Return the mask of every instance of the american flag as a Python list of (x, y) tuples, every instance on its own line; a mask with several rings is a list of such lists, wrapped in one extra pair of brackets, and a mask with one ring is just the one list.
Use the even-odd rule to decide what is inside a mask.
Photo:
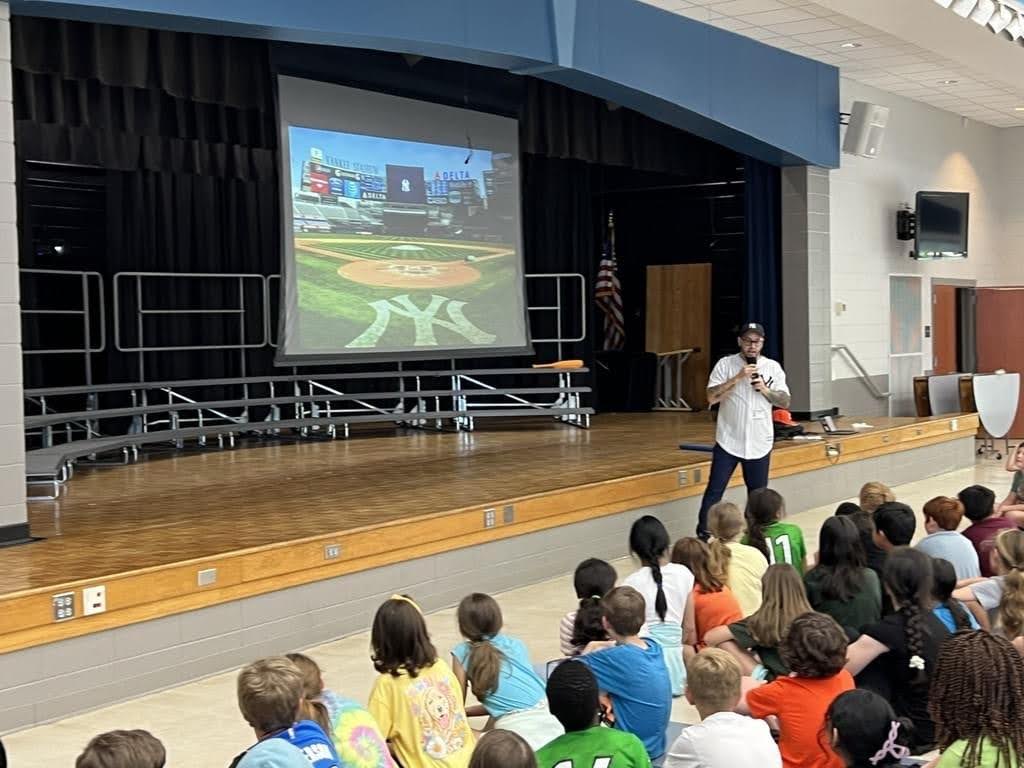
[(625, 338), (621, 287), (617, 272), (617, 264), (615, 246), (614, 214), (609, 213), (606, 236), (602, 249), (602, 254), (597, 277), (595, 293), (595, 301), (604, 315), (604, 329), (603, 350), (619, 350), (624, 348)]

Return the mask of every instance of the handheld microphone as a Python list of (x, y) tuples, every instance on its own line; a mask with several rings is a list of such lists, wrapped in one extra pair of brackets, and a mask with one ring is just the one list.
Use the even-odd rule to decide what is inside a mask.
[[(748, 365), (756, 365), (758, 359), (754, 356), (748, 356), (745, 356), (745, 360)], [(759, 380), (759, 375), (756, 371), (751, 378), (751, 385), (754, 386)]]

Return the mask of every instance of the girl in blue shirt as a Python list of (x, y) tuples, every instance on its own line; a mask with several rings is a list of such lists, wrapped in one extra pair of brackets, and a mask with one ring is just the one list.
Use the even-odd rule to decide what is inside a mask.
[(452, 650), (453, 670), (462, 687), (464, 697), (469, 686), (481, 705), (466, 707), (467, 716), (489, 715), (491, 719), (485, 729), (498, 728), (518, 733), (535, 751), (563, 733), (564, 729), (548, 710), (544, 683), (534, 671), (527, 649), (519, 639), (501, 634), (503, 622), (500, 607), (491, 596), (474, 592), (463, 599), (456, 610), (460, 634), (466, 639)]

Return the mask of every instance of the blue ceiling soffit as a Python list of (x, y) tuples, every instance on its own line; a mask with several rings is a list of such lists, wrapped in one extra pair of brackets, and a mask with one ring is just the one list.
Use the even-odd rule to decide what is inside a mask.
[(775, 164), (839, 167), (839, 76), (836, 68), (631, 0), (288, 0), (11, 0), (12, 13), (400, 52), (474, 63), (550, 80), (609, 100), (738, 151)]

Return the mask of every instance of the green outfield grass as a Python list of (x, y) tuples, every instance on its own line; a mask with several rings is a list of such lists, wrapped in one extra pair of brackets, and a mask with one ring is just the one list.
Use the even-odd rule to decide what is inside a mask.
[[(364, 236), (348, 234), (326, 235), (310, 235), (300, 235), (298, 239), (313, 238), (317, 240), (315, 247), (324, 250), (346, 254), (366, 259), (392, 259), (396, 258), (432, 261), (464, 260), (468, 256), (482, 257), (493, 253), (500, 245), (466, 242), (378, 236)], [(345, 242), (358, 240), (361, 242)]]
[[(516, 258), (511, 256), (476, 262), (472, 265), (481, 275), (479, 281), (467, 285), (418, 289), (371, 286), (351, 281), (337, 274), (345, 260), (312, 253), (296, 248), (296, 273), (299, 308), (299, 340), (301, 348), (313, 351), (341, 348), (368, 328), (378, 316), (370, 302), (407, 294), (416, 306), (425, 308), (434, 294), (467, 302), (463, 311), (467, 319), (480, 329), (498, 337), (494, 346), (510, 346), (516, 342), (510, 338), (510, 312), (496, 311), (497, 307), (514, 305), (514, 298), (519, 288), (516, 284)], [(480, 251), (448, 248), (444, 242), (407, 239), (408, 243), (421, 247), (423, 251), (402, 250), (397, 254), (387, 250), (395, 243), (372, 242), (381, 239), (368, 237), (365, 244), (329, 243), (324, 235), (316, 235), (315, 247), (324, 250), (339, 250), (368, 259), (400, 258), (404, 260), (445, 261), (463, 260), (470, 254), (483, 256), (501, 246), (480, 245)], [(414, 339), (413, 324), (408, 318), (393, 316), (377, 348), (411, 347)], [(453, 345), (469, 346), (461, 334), (436, 326), (435, 333), (439, 346)], [(447, 312), (443, 309), (436, 317), (447, 320)], [(338, 235), (339, 239), (353, 239), (352, 235)]]

